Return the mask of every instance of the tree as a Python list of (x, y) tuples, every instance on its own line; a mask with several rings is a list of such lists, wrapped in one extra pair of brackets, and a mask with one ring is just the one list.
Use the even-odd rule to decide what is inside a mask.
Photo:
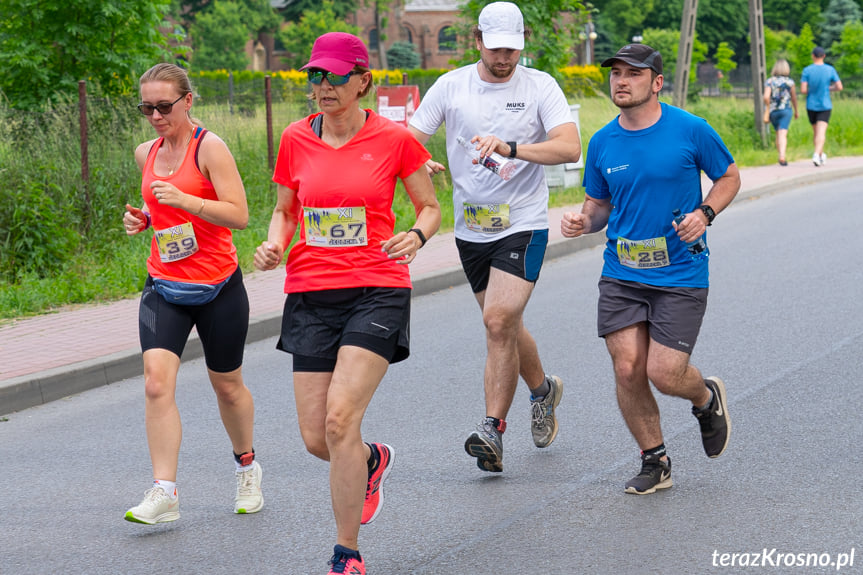
[[(543, 2), (522, 2), (520, 6), (526, 28), (531, 29), (532, 33), (525, 43), (522, 55), (532, 60), (532, 66), (550, 74), (560, 81), (562, 80), (560, 69), (568, 64), (574, 57), (573, 47), (580, 44), (577, 35), (581, 27), (579, 23), (586, 21), (587, 12), (582, 0), (547, 0)], [(480, 56), (474, 45), (472, 31), (476, 25), (479, 14), (484, 6), (490, 2), (486, 0), (469, 0), (462, 6), (461, 23), (457, 28), (460, 41), (466, 50), (457, 63), (462, 65), (477, 61)]]
[(414, 69), (419, 67), (421, 61), (420, 57), (417, 53), (413, 44), (406, 42), (394, 42), (387, 51), (387, 60), (391, 69)]
[[(592, 3), (598, 12), (596, 19), (596, 26), (607, 38), (610, 45), (606, 50), (610, 51), (609, 56), (617, 51), (619, 47), (630, 42), (633, 36), (643, 34), (645, 21), (654, 9), (655, 4), (663, 4), (663, 2), (654, 2), (654, 0), (598, 0)], [(673, 4), (673, 2), (665, 2), (665, 4)]]
[(803, 68), (812, 63), (811, 57), (811, 53), (815, 45), (813, 31), (806, 23), (801, 30), (800, 35), (788, 42), (788, 47), (789, 61), (792, 65), (792, 70), (795, 70), (798, 74), (802, 73)]
[(863, 66), (863, 24), (859, 19), (846, 23), (839, 41), (831, 45), (831, 54), (836, 57), (835, 66), (840, 76), (851, 86), (853, 77), (859, 77)]
[(822, 29), (820, 34), (821, 46), (829, 50), (830, 46), (840, 38), (846, 23), (861, 20), (861, 10), (854, 0), (831, 0), (823, 15)]
[[(764, 32), (766, 64), (769, 72), (776, 60), (781, 59), (785, 59), (791, 63), (792, 59), (789, 50), (789, 46), (790, 42), (798, 37), (795, 34), (787, 30), (775, 31), (769, 28), (765, 27)], [(793, 73), (798, 71), (792, 68)]]
[(245, 69), (250, 63), (244, 47), (249, 39), (249, 31), (242, 19), (242, 8), (235, 2), (223, 0), (215, 0), (208, 10), (199, 14), (192, 27), (192, 34), (194, 50), (192, 59), (193, 67), (198, 70), (214, 70), (218, 69), (237, 70)]
[(799, 16), (799, 27), (802, 32), (803, 27), (808, 24), (815, 37), (820, 36), (823, 10), (822, 0), (809, 0), (804, 10), (803, 14)]
[(717, 48), (714, 56), (715, 60), (715, 67), (723, 73), (720, 79), (720, 88), (730, 92), (732, 87), (728, 79), (729, 72), (737, 68), (737, 64), (733, 59), (735, 53), (729, 46), (727, 42), (720, 42)]
[(289, 56), (282, 59), (289, 65), (295, 69), (302, 67), (308, 61), (314, 41), (321, 35), (328, 32), (347, 32), (355, 35), (359, 34), (359, 29), (347, 23), (336, 14), (334, 2), (330, 0), (325, 0), (321, 4), (305, 12), (298, 22), (290, 23), (278, 33)]
[(78, 80), (89, 80), (88, 91), (111, 95), (133, 92), (136, 88), (138, 76), (155, 63), (174, 57), (168, 41), (173, 37), (162, 32), (163, 21), (171, 6), (170, 0), (107, 0), (95, 3), (90, 0), (57, 0), (37, 2), (30, 0), (3, 0), (3, 16), (0, 20), (0, 59), (3, 63), (3, 72), (0, 76), (0, 90), (13, 108), (36, 109), (59, 99), (77, 94)]
[[(283, 5), (279, 10), (284, 21), (291, 23), (299, 23), (303, 16), (308, 11), (316, 11), (321, 9), (322, 3), (320, 0), (283, 0)], [(357, 9), (358, 4), (357, 0), (329, 0), (322, 4), (329, 4), (331, 10), (335, 15), (337, 19), (342, 20)]]
[(800, 15), (804, 13), (807, 4), (807, 0), (763, 0), (763, 18), (765, 27), (775, 30), (787, 30), (798, 33), (803, 23), (800, 20)]
[[(677, 55), (680, 39), (680, 29), (654, 29), (644, 30), (643, 37), (643, 42), (659, 51), (662, 56), (663, 64), (663, 75), (666, 80), (664, 84), (669, 85), (669, 80), (673, 80), (676, 75)], [(697, 65), (706, 59), (708, 49), (706, 44), (700, 40), (697, 33), (694, 38), (689, 77), (689, 84), (690, 88), (697, 83)], [(694, 95), (694, 90), (689, 89), (689, 93)]]

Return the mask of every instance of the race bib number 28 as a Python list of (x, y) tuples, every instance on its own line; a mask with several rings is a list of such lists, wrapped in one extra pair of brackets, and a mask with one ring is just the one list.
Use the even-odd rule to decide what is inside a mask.
[(642, 240), (629, 240), (620, 236), (617, 240), (617, 253), (620, 263), (624, 266), (636, 269), (650, 269), (668, 266), (670, 262), (665, 237), (661, 237)]

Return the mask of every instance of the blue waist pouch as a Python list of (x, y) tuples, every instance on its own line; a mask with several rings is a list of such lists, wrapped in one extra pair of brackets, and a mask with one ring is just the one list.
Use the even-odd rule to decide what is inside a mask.
[(204, 305), (214, 300), (218, 295), (225, 284), (229, 281), (230, 277), (216, 285), (189, 283), (153, 278), (154, 288), (167, 302), (178, 305), (193, 306), (197, 306)]

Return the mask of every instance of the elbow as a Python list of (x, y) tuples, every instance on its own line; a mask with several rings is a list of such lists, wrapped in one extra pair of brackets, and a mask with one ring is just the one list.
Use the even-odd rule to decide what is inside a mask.
[(576, 142), (570, 146), (565, 155), (564, 160), (565, 163), (576, 163), (581, 160), (582, 148), (580, 142)]

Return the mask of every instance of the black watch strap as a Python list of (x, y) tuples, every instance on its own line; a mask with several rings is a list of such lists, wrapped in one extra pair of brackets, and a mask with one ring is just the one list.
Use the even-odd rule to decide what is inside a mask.
[(409, 232), (413, 232), (417, 235), (421, 242), (421, 247), (422, 247), (426, 244), (427, 240), (427, 239), (421, 230), (417, 228), (413, 228), (409, 230)]
[(511, 158), (516, 158), (517, 150), (517, 144), (515, 141), (511, 141), (506, 143), (512, 148), (508, 157)]
[(706, 204), (702, 204), (699, 208), (705, 215), (708, 221), (708, 226), (711, 225), (716, 216), (716, 214), (712, 207)]

